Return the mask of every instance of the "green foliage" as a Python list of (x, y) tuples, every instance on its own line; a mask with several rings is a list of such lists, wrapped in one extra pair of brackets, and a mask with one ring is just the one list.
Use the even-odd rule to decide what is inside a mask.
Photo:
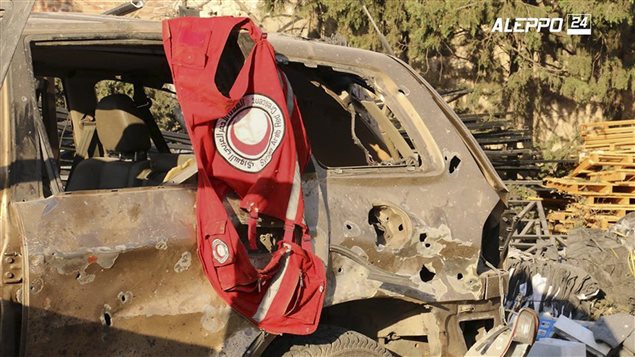
[[(508, 198), (516, 200), (526, 200), (538, 197), (538, 195), (536, 191), (525, 185), (511, 183), (506, 185), (509, 191)], [(518, 214), (523, 207), (518, 207)]]
[(57, 78), (54, 78), (55, 92), (56, 104), (56, 108), (62, 108), (67, 109), (65, 94), (62, 83), (61, 79)]
[[(488, 1), (460, 0), (430, 1), (402, 0), (351, 1), (331, 0), (298, 0), (298, 9), (310, 22), (309, 37), (343, 37), (349, 45), (382, 52), (380, 40), (361, 7), (364, 2), (373, 18), (397, 55), (419, 71), (433, 86), (442, 89), (468, 85), (475, 91), (458, 104), (458, 110), (478, 111), (483, 98), (492, 106), (491, 111), (514, 111), (530, 131), (539, 109), (555, 98), (564, 98), (581, 105), (593, 103), (602, 107), (607, 118), (620, 118), (624, 110), (624, 97), (635, 95), (635, 30), (634, 26), (635, 0), (602, 1), (598, 0), (524, 1)], [(540, 17), (560, 17), (566, 19), (566, 14), (588, 13), (592, 15), (592, 36), (568, 36), (564, 30), (560, 33), (537, 32), (521, 33), (493, 33), (491, 29), (497, 18)], [(274, 11), (281, 8), (285, 0), (265, 0), (267, 6)]]
[(576, 159), (579, 152), (578, 149), (581, 141), (579, 135), (578, 135), (570, 141), (566, 141), (556, 136), (552, 136), (547, 140), (538, 144), (539, 148), (541, 152), (541, 156), (546, 162), (540, 166), (540, 177), (564, 177), (569, 173), (571, 168), (569, 166), (559, 164), (557, 161), (571, 159)]
[(134, 92), (132, 84), (124, 82), (113, 80), (103, 80), (98, 82), (95, 86), (96, 96), (98, 102), (103, 98), (109, 95), (114, 94), (124, 94), (132, 97)]

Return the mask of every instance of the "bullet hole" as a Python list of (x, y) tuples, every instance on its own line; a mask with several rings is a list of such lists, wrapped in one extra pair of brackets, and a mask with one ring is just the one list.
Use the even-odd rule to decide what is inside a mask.
[(124, 304), (131, 300), (132, 296), (132, 294), (130, 291), (124, 292), (123, 291), (118, 294), (118, 298), (122, 304)]
[(423, 265), (419, 273), (420, 277), (420, 279), (424, 282), (428, 282), (432, 280), (435, 276), (436, 274), (433, 272), (432, 272), (424, 266)]
[(347, 220), (345, 221), (344, 221), (342, 226), (344, 235), (346, 237), (356, 237), (361, 235), (361, 230), (359, 226), (355, 223), (351, 221)]
[(427, 237), (427, 233), (421, 233), (419, 236), (419, 241), (421, 242), (425, 242), (424, 245), (427, 249), (428, 248), (432, 245), (430, 243), (426, 242), (425, 241)]
[(464, 279), (463, 278), (463, 274), (462, 273), (458, 273), (457, 275), (457, 279), (460, 280)]
[(449, 173), (451, 174), (458, 168), (461, 161), (455, 154), (450, 161), (449, 166)]
[(403, 231), (404, 227), (403, 228), (403, 224), (401, 224), (398, 226), (398, 230), (401, 231)]
[(105, 325), (110, 327), (112, 325), (112, 321), (111, 316), (109, 312), (104, 312), (103, 317), (103, 321)]

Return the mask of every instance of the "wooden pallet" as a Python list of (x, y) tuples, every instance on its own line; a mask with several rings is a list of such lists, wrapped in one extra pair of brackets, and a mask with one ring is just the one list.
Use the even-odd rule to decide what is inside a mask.
[(611, 141), (606, 143), (602, 143), (582, 144), (582, 151), (610, 151), (616, 153), (628, 153), (635, 152), (635, 144), (628, 142)]
[(588, 220), (584, 220), (582, 221), (564, 221), (552, 222), (551, 226), (551, 230), (555, 233), (564, 234), (574, 228), (585, 227), (589, 228), (608, 229), (616, 221), (596, 220), (598, 221)]
[(565, 193), (576, 196), (577, 195), (583, 195), (586, 193), (614, 194), (631, 193), (635, 194), (635, 182), (595, 182), (586, 180), (571, 178), (548, 178), (544, 180), (544, 185), (549, 188), (553, 188)]
[(556, 232), (565, 232), (577, 225), (584, 224), (585, 226), (605, 229), (628, 213), (635, 212), (635, 120), (621, 120), (581, 124), (579, 131), (583, 141), (579, 164), (566, 178), (548, 178), (543, 181), (546, 187), (553, 188), (570, 196), (574, 199), (575, 203), (568, 205), (564, 211), (552, 212), (548, 215), (548, 219)]
[(581, 147), (582, 151), (608, 151), (616, 153), (630, 153), (635, 152), (635, 120), (624, 120), (620, 121), (609, 121), (603, 122), (582, 124), (580, 127), (580, 132), (583, 143)]
[(606, 140), (619, 140), (627, 142), (632, 142), (633, 136), (635, 133), (635, 127), (627, 130), (623, 130), (611, 132), (592, 133), (586, 134), (582, 134), (582, 138), (585, 144), (595, 143), (593, 142), (599, 143)]
[(563, 211), (558, 211), (550, 212), (547, 216), (549, 220), (564, 221), (571, 219), (573, 216), (577, 215), (577, 212), (574, 212), (570, 210), (567, 210)]
[(583, 135), (589, 132), (604, 132), (614, 130), (620, 130), (626, 128), (635, 127), (635, 120), (617, 120), (613, 121), (606, 121), (586, 123), (581, 124), (579, 128), (579, 132)]
[(596, 204), (603, 205), (618, 205), (620, 206), (635, 205), (635, 195), (631, 194), (620, 195), (618, 194), (610, 194), (608, 195), (583, 195), (579, 200), (580, 203), (586, 205), (592, 205)]
[(595, 152), (592, 152), (585, 155), (578, 166), (571, 173), (568, 177), (587, 177), (589, 173), (601, 171), (606, 168), (615, 169), (635, 169), (635, 154), (623, 154)]
[(581, 211), (587, 213), (587, 212), (593, 214), (593, 213), (602, 214), (608, 213), (608, 214), (617, 216), (622, 217), (631, 212), (635, 212), (635, 205), (625, 204), (598, 203), (588, 204), (576, 203), (572, 206), (577, 208)]
[(594, 135), (611, 134), (627, 132), (635, 130), (635, 120), (621, 120), (617, 121), (606, 121), (600, 122), (584, 123), (579, 126), (579, 132), (582, 138)]
[(584, 145), (591, 146), (599, 146), (614, 143), (620, 143), (633, 144), (633, 138), (635, 135), (635, 128), (632, 128), (631, 130), (614, 133), (607, 133), (588, 135), (583, 137), (583, 141)]
[(592, 181), (597, 182), (621, 182), (625, 181), (630, 182), (635, 182), (635, 169), (616, 169), (614, 170), (609, 170), (594, 172), (590, 172), (586, 173), (587, 177)]
[(606, 229), (624, 216), (616, 214), (599, 214), (596, 212), (587, 212), (571, 205), (566, 211), (558, 211), (549, 213), (547, 217), (553, 231), (559, 233), (565, 233), (569, 230), (578, 226), (584, 225), (585, 227), (594, 228)]

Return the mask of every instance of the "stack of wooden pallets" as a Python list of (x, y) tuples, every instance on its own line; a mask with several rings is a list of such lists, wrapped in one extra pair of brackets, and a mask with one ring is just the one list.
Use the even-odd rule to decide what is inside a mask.
[(635, 152), (635, 120), (624, 120), (620, 121), (610, 121), (582, 124), (580, 127), (580, 132), (583, 142), (582, 151), (589, 152), (599, 151), (615, 153), (631, 153)]
[(580, 127), (583, 140), (579, 165), (567, 176), (563, 178), (545, 178), (545, 186), (555, 189), (571, 197), (573, 202), (563, 211), (552, 212), (547, 216), (555, 232), (565, 232), (571, 228), (580, 225), (604, 229), (628, 213), (635, 212), (635, 120), (625, 120), (584, 124)]

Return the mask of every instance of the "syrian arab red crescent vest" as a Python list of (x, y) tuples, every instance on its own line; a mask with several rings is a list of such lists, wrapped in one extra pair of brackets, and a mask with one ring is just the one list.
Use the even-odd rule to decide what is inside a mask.
[[(322, 261), (313, 254), (311, 239), (304, 221), (304, 208), (300, 176), (310, 156), (309, 145), (294, 97), (286, 77), (276, 66), (274, 50), (262, 32), (247, 18), (218, 17), (214, 18), (179, 18), (162, 22), (164, 47), (199, 168), (197, 198), (198, 250), (206, 275), (217, 292), (229, 305), (267, 332), (276, 333), (308, 334), (314, 332), (318, 324), (326, 287), (325, 269)], [(256, 269), (250, 262), (247, 252), (221, 201), (230, 190), (240, 197), (240, 208), (249, 213), (248, 239), (251, 250), (256, 248), (256, 223), (260, 213), (285, 221), (285, 233), (270, 261), (263, 269)], [(215, 82), (221, 56), (231, 32), (239, 29), (248, 31), (254, 45), (227, 95), (221, 94)], [(295, 243), (296, 232), (301, 238), (301, 246)]]

